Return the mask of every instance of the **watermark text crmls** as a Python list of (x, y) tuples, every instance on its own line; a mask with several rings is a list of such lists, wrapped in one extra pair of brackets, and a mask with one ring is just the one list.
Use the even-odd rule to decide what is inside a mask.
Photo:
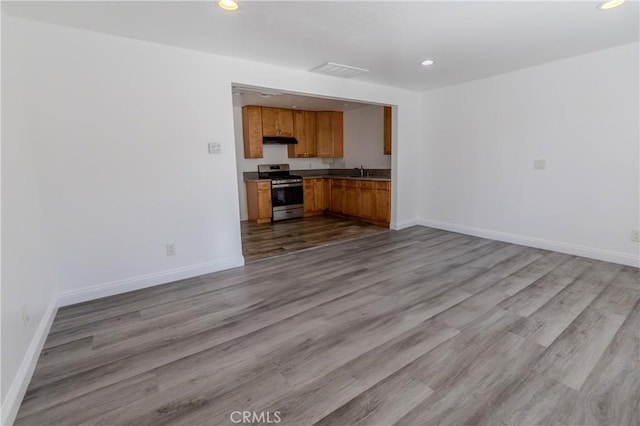
[(280, 411), (268, 412), (270, 411), (262, 411), (258, 412), (252, 411), (233, 411), (230, 415), (230, 419), (232, 423), (237, 424), (250, 424), (254, 423), (265, 424), (276, 424), (281, 422)]

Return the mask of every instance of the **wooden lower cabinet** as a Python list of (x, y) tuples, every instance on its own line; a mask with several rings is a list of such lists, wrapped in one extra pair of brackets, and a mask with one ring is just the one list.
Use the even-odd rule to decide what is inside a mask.
[(390, 182), (386, 181), (351, 180), (331, 179), (331, 203), (328, 211), (337, 214), (352, 217), (367, 222), (388, 227), (390, 222)]
[[(346, 216), (382, 226), (389, 226), (390, 220), (390, 181), (373, 181), (353, 179), (334, 179), (312, 178), (303, 180), (304, 202), (304, 217), (321, 215), (328, 211), (337, 215)], [(248, 215), (250, 221), (261, 223), (270, 222), (272, 217), (271, 192), (270, 182), (246, 182)]]
[(388, 226), (390, 222), (391, 205), (390, 190), (390, 182), (376, 182), (376, 188), (375, 192), (376, 196), (375, 222), (384, 223)]
[(248, 217), (250, 221), (258, 223), (266, 223), (271, 221), (272, 215), (271, 192), (271, 182), (246, 182), (247, 201)]
[(304, 211), (304, 216), (312, 215), (315, 211), (315, 192), (313, 179), (305, 179), (303, 182)]
[(355, 217), (359, 217), (359, 211), (358, 204), (359, 206), (360, 181), (356, 180), (347, 180), (345, 185), (344, 196), (344, 204), (343, 213), (346, 215)]
[(329, 208), (330, 198), (330, 181), (327, 179), (313, 179), (314, 187), (314, 206), (317, 211), (324, 211)]
[(304, 179), (303, 183), (304, 197), (304, 217), (320, 215), (324, 213), (328, 208), (327, 201), (329, 198), (328, 186), (329, 182), (322, 178), (317, 179)]
[(359, 212), (358, 216), (363, 219), (372, 221), (376, 219), (376, 212), (377, 204), (376, 199), (375, 182), (365, 181), (361, 181), (360, 191), (358, 195), (358, 206)]
[(331, 179), (330, 196), (330, 202), (329, 211), (340, 214), (344, 214), (345, 182), (345, 180), (337, 179)]

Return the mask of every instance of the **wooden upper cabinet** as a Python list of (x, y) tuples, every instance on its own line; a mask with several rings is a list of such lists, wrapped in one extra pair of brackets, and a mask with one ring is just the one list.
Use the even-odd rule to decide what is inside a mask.
[(263, 158), (263, 136), (276, 136), (295, 137), (299, 144), (287, 146), (289, 158), (320, 157), (334, 158), (343, 156), (343, 112), (321, 112), (290, 110), (286, 109), (254, 106), (244, 106), (243, 110), (243, 131), (245, 158)]
[(242, 108), (243, 118), (243, 128), (244, 150), (245, 158), (263, 158), (262, 125), (262, 108), (257, 106), (246, 106)]
[(291, 158), (312, 157), (316, 157), (316, 113), (311, 111), (293, 111), (293, 136), (297, 139), (298, 143), (297, 145), (288, 145), (288, 157)]
[(293, 136), (293, 114), (291, 110), (276, 108), (272, 108), (262, 107), (262, 136), (286, 136), (290, 137)]
[(343, 157), (343, 112), (316, 112), (317, 132), (317, 157)]
[(384, 106), (383, 131), (383, 151), (384, 155), (391, 155), (392, 151), (391, 152), (392, 128), (392, 108), (388, 106)]

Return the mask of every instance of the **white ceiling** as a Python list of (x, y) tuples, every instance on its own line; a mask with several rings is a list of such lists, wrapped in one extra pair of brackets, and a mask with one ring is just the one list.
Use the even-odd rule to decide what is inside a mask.
[[(602, 11), (596, 9), (597, 1), (501, 1), (495, 2), (473, 1), (354, 2), (344, 1), (283, 1), (275, 2), (239, 0), (240, 8), (234, 12), (223, 11), (215, 2), (51, 2), (2, 2), (6, 12), (17, 16), (85, 29), (283, 66), (307, 71), (328, 61), (369, 69), (369, 73), (355, 79), (420, 91), (485, 77), (635, 41), (639, 38), (639, 10), (637, 1), (629, 1), (617, 9)], [(419, 64), (425, 58), (435, 59), (435, 65), (425, 68)]]

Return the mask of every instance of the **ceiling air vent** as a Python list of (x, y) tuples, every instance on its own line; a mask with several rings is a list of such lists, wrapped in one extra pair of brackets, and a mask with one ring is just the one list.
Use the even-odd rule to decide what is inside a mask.
[(365, 73), (369, 73), (369, 70), (361, 68), (328, 62), (310, 70), (310, 72), (318, 73), (347, 79), (352, 78)]

